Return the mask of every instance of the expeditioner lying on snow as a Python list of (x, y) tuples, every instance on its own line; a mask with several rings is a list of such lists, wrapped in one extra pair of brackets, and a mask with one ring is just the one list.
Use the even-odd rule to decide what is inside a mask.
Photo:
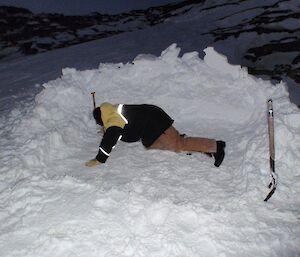
[(103, 126), (104, 133), (97, 156), (93, 159), (86, 162), (86, 166), (91, 167), (95, 166), (101, 163), (105, 163), (113, 148), (119, 140), (126, 142), (135, 142), (141, 140), (142, 144), (148, 149), (153, 149), (166, 150), (178, 152), (184, 151), (191, 152), (202, 152), (214, 157), (214, 165), (219, 168), (224, 158), (225, 154), (224, 150), (226, 142), (213, 139), (194, 137), (188, 137), (181, 135), (172, 125), (174, 120), (158, 106), (146, 104), (136, 105), (130, 105), (104, 103), (92, 111), (97, 124)]

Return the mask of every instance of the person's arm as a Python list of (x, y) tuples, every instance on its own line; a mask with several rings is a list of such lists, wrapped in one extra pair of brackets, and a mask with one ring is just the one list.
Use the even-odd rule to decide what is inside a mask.
[(105, 163), (110, 154), (112, 149), (120, 138), (122, 134), (123, 129), (126, 123), (121, 116), (118, 111), (117, 106), (109, 104), (110, 103), (105, 103), (100, 106), (101, 116), (102, 123), (106, 130), (102, 139), (97, 156), (93, 159), (85, 163), (86, 166), (91, 167), (95, 166), (101, 163)]
[(122, 128), (116, 126), (112, 126), (107, 129), (104, 135), (100, 144), (98, 153), (96, 157), (85, 164), (86, 166), (91, 167), (95, 166), (101, 163), (105, 163), (111, 152), (113, 148), (116, 144), (117, 142), (120, 138), (122, 134)]
[(107, 129), (100, 144), (98, 153), (96, 157), (97, 160), (102, 163), (105, 163), (111, 152), (111, 151), (118, 141), (120, 137), (122, 134), (122, 128), (116, 126), (112, 126)]

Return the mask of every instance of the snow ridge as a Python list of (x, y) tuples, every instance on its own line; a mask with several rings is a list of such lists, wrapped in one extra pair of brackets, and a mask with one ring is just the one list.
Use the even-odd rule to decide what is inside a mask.
[[(143, 54), (136, 57), (132, 63), (101, 63), (98, 69), (81, 71), (65, 68), (62, 77), (43, 85), (44, 89), (35, 97), (35, 101), (23, 102), (8, 115), (1, 118), (0, 187), (0, 256), (114, 256), (267, 256), (299, 256), (300, 250), (298, 240), (300, 233), (299, 218), (300, 166), (300, 115), (296, 106), (290, 103), (286, 87), (282, 82), (275, 87), (269, 83), (251, 76), (242, 68), (228, 64), (227, 59), (208, 47), (204, 60), (199, 59), (197, 52), (184, 53), (180, 58), (180, 48), (173, 44), (157, 56)], [(106, 100), (115, 103), (151, 103), (159, 105), (175, 119), (175, 126), (185, 134), (224, 139), (227, 143), (227, 154), (223, 165), (217, 170), (210, 158), (200, 154), (187, 155), (167, 152), (147, 151), (138, 143), (128, 144), (120, 142), (114, 150), (107, 163), (95, 169), (86, 168), (83, 163), (96, 155), (97, 147), (101, 137), (91, 115), (91, 91), (96, 91), (96, 100), (98, 104)], [(268, 203), (263, 202), (269, 181), (267, 124), (266, 119), (266, 100), (273, 98), (275, 115), (276, 170), (279, 175), (278, 189)]]

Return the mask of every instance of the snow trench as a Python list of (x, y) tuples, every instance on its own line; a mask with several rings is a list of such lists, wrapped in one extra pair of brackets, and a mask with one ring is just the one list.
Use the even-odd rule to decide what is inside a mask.
[[(9, 257), (20, 256), (61, 256), (108, 256), (113, 257), (128, 256), (190, 256), (237, 256), (300, 256), (299, 238), (300, 234), (300, 197), (300, 114), (296, 106), (290, 103), (286, 87), (282, 82), (274, 87), (271, 83), (252, 77), (242, 67), (229, 65), (226, 58), (210, 48), (205, 49), (206, 56), (202, 61), (196, 52), (180, 54), (180, 48), (174, 43), (158, 56), (144, 54), (138, 56), (130, 63), (101, 63), (98, 69), (81, 71), (70, 68), (63, 69), (61, 77), (43, 85), (44, 89), (37, 94), (33, 102), (20, 102), (18, 108), (0, 118), (1, 129), (0, 178), (0, 255)], [(91, 93), (95, 90), (97, 104), (104, 102), (131, 104), (149, 103), (161, 106), (175, 121), (174, 126), (181, 132), (189, 135), (214, 138), (226, 141), (226, 157), (220, 168), (214, 167), (212, 159), (204, 155), (166, 152), (144, 149), (140, 143), (128, 143), (119, 142), (106, 163), (95, 168), (86, 168), (84, 162), (96, 156), (101, 138), (101, 134), (92, 117), (92, 100)], [(268, 192), (267, 186), (270, 181), (266, 104), (269, 98), (273, 98), (275, 122), (276, 170), (278, 177), (278, 188), (268, 203), (263, 201)]]

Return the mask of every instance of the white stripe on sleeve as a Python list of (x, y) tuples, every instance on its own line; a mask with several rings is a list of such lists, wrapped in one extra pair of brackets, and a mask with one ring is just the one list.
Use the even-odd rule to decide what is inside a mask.
[(105, 150), (100, 147), (99, 148), (103, 154), (104, 153), (106, 156), (110, 156), (110, 154), (105, 151)]

